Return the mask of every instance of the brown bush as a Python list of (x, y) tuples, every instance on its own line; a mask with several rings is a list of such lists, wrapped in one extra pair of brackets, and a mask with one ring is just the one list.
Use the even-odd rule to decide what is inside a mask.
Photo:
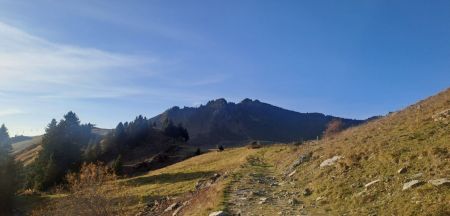
[(345, 128), (343, 123), (342, 120), (338, 119), (333, 119), (328, 123), (326, 128), (323, 134), (324, 137), (331, 137), (340, 132), (344, 130)]
[(115, 184), (114, 182), (117, 178), (113, 171), (101, 163), (92, 163), (88, 164), (84, 163), (78, 173), (70, 173), (66, 175), (67, 184), (66, 191), (61, 190), (57, 193), (60, 194), (65, 192), (69, 194), (64, 197), (53, 200), (44, 207), (40, 209), (33, 211), (32, 215), (66, 215), (89, 216), (127, 215), (123, 207), (124, 206), (120, 199), (110, 197), (102, 187), (105, 184), (112, 184), (115, 190), (120, 190), (119, 185)]

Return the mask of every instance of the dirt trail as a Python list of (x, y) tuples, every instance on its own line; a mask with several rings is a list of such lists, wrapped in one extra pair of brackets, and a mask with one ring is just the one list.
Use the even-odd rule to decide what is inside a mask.
[(251, 215), (309, 215), (304, 203), (300, 200), (303, 196), (299, 189), (295, 189), (294, 182), (283, 180), (283, 175), (275, 170), (274, 166), (266, 162), (262, 156), (255, 156), (249, 158), (247, 162), (242, 168), (234, 177), (234, 179), (227, 192), (227, 200), (226, 204), (228, 212), (234, 215), (250, 216)]

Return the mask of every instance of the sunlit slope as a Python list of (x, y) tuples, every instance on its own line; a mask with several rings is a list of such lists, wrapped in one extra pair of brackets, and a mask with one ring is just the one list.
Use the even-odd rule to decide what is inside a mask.
[(39, 152), (42, 148), (41, 146), (42, 138), (44, 136), (36, 136), (29, 140), (24, 141), (12, 144), (13, 149), (13, 153), (16, 159), (16, 160), (21, 162), (25, 165), (29, 165), (37, 156)]
[[(222, 175), (227, 174), (232, 175), (246, 160), (247, 156), (256, 153), (256, 150), (241, 148), (227, 150), (223, 152), (210, 152), (155, 171), (148, 172), (149, 174), (132, 178), (121, 180), (120, 184), (124, 186), (123, 191), (116, 191), (111, 195), (122, 197), (133, 197), (137, 201), (130, 205), (131, 209), (136, 210), (142, 210), (146, 203), (152, 200), (159, 200), (164, 197), (181, 198), (190, 192), (196, 191), (195, 186), (199, 180), (207, 179), (216, 174)], [(202, 192), (202, 196), (190, 197), (192, 204), (186, 206), (182, 212), (185, 215), (206, 215), (211, 211), (215, 209), (220, 209), (223, 204), (224, 189), (229, 183), (230, 178), (225, 178), (218, 182), (207, 190)]]
[(23, 141), (15, 143), (12, 144), (13, 150), (13, 154), (15, 154), (28, 148), (31, 146), (33, 146), (39, 144), (42, 140), (42, 136), (35, 136), (28, 140)]
[[(450, 189), (449, 185), (434, 186), (426, 181), (444, 178), (450, 179), (450, 89), (447, 90), (398, 112), (393, 113), (386, 117), (346, 131), (334, 137), (322, 140), (318, 143), (310, 143), (299, 148), (297, 155), (312, 153), (312, 160), (303, 163), (296, 168), (296, 173), (292, 175), (292, 180), (301, 191), (309, 187), (313, 192), (310, 196), (299, 197), (306, 202), (305, 206), (316, 205), (318, 209), (326, 210), (331, 214), (340, 214), (365, 215), (375, 213), (382, 215), (450, 215)], [(334, 156), (343, 157), (333, 165), (320, 168), (320, 163)], [(403, 190), (404, 184), (413, 180), (418, 180), (419, 184), (412, 188)], [(315, 212), (313, 207), (310, 212)]]

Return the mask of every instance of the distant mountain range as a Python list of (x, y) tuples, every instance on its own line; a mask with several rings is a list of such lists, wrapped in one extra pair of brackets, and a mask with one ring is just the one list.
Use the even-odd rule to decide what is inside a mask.
[(301, 113), (288, 110), (255, 100), (246, 99), (238, 103), (227, 102), (224, 98), (210, 101), (205, 105), (198, 107), (186, 107), (184, 108), (174, 107), (151, 119), (157, 126), (161, 127), (165, 121), (169, 120), (177, 124), (181, 124), (188, 130), (190, 137), (190, 144), (201, 147), (212, 147), (219, 145), (236, 146), (252, 140), (257, 140), (273, 142), (288, 142), (313, 139), (322, 135), (328, 123), (334, 119), (340, 119), (345, 127), (355, 126), (366, 121), (364, 120), (355, 120), (336, 117), (319, 113)]

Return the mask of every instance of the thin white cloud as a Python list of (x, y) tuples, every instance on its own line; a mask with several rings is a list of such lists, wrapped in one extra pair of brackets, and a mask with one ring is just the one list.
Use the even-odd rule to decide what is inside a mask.
[[(118, 115), (124, 116), (126, 112), (121, 110), (121, 105), (126, 109), (148, 109), (152, 107), (167, 106), (182, 104), (190, 105), (195, 101), (205, 101), (212, 97), (210, 92), (199, 92), (186, 91), (191, 86), (206, 86), (223, 81), (226, 77), (219, 74), (201, 77), (195, 76), (189, 77), (173, 75), (179, 73), (181, 67), (179, 62), (153, 57), (132, 55), (121, 53), (116, 53), (93, 48), (57, 43), (36, 36), (0, 21), (0, 117), (15, 134), (24, 131), (28, 131), (32, 128), (44, 128), (51, 118), (56, 118), (64, 112), (71, 110), (87, 113), (111, 112), (111, 116)], [(98, 122), (109, 122), (100, 116)], [(26, 132), (26, 134), (36, 134), (36, 132)], [(115, 109), (115, 113), (109, 109)], [(12, 109), (18, 107), (22, 109)]]
[[(40, 91), (62, 95), (71, 95), (66, 92), (71, 92), (76, 88), (78, 92), (89, 91), (93, 89), (88, 86), (95, 86), (97, 91), (91, 91), (89, 95), (104, 91), (119, 91), (124, 90), (119, 88), (109, 88), (108, 81), (114, 78), (127, 75), (124, 73), (151, 73), (149, 67), (157, 62), (157, 59), (109, 52), (91, 48), (86, 48), (63, 44), (54, 43), (27, 33), (10, 25), (0, 22), (0, 86), (2, 86), (2, 90), (17, 91)], [(63, 85), (67, 88), (61, 88), (57, 91), (48, 84), (54, 84)]]
[(10, 109), (6, 109), (0, 110), (0, 117), (10, 116), (13, 115), (24, 114), (25, 112), (19, 109), (9, 108)]

